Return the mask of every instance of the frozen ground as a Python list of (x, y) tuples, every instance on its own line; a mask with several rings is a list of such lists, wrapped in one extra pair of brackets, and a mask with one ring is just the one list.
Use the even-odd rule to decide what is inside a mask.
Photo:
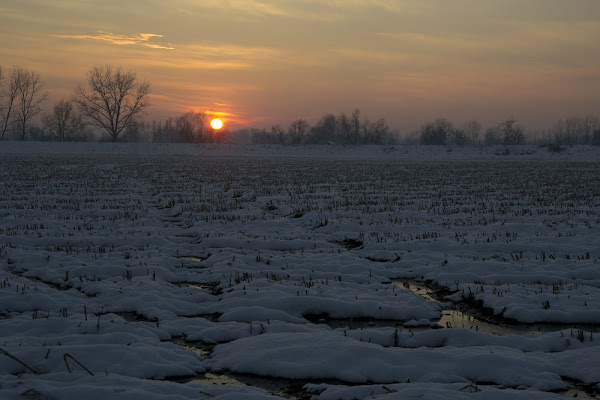
[[(600, 149), (574, 146), (558, 154), (536, 147), (495, 148), (381, 147), (356, 148), (335, 146), (311, 147), (5, 143), (0, 148), (0, 398), (216, 399), (298, 397), (316, 399), (534, 399), (559, 398), (575, 386), (591, 398), (600, 388), (600, 259)], [(463, 328), (440, 322), (441, 316), (458, 309), (478, 317)], [(476, 326), (482, 318), (504, 327), (497, 332), (520, 333), (500, 337)], [(435, 296), (423, 296), (411, 285), (391, 282), (416, 282), (431, 289)]]
[(151, 143), (69, 143), (47, 142), (2, 142), (0, 153), (9, 154), (62, 154), (115, 155), (196, 156), (211, 157), (253, 157), (349, 159), (426, 160), (440, 161), (463, 160), (533, 160), (556, 161), (560, 160), (595, 161), (600, 160), (600, 146), (564, 146), (560, 152), (549, 152), (547, 148), (533, 145), (513, 146), (491, 146), (469, 147), (445, 146), (403, 146), (399, 145), (389, 146), (312, 145), (294, 146), (264, 145)]

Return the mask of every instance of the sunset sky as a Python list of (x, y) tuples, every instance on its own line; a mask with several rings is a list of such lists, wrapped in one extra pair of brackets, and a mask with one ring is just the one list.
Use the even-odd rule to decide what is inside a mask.
[(192, 110), (207, 110), (222, 113), (231, 127), (267, 127), (275, 123), (287, 124), (300, 116), (312, 122), (325, 113), (351, 112), (356, 107), (372, 119), (383, 117), (400, 131), (414, 130), (427, 121), (443, 115), (458, 124), (476, 118), (486, 126), (511, 116), (533, 129), (548, 128), (560, 117), (600, 113), (600, 0), (200, 0), (100, 0), (5, 0), (0, 3), (0, 66), (22, 65), (38, 72), (51, 96), (47, 106), (60, 99), (70, 97), (77, 82), (82, 82), (91, 66), (110, 64), (133, 70), (152, 85), (151, 105), (146, 119), (158, 119)]

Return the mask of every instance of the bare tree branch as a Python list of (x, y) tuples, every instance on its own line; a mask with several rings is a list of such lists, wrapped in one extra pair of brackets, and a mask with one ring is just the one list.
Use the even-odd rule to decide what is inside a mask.
[(61, 100), (54, 105), (53, 112), (52, 114), (45, 114), (42, 119), (42, 123), (49, 133), (61, 141), (65, 141), (65, 139), (71, 138), (79, 132), (83, 130), (84, 126), (82, 116), (75, 111), (73, 104), (69, 101)]
[[(8, 74), (7, 78), (4, 77), (3, 71), (0, 71), (0, 95), (0, 140), (3, 140), (8, 129), (13, 121), (11, 120), (17, 98), (19, 86), (18, 75), (18, 67), (13, 67)], [(4, 79), (8, 79), (8, 83), (4, 84)]]
[(129, 125), (133, 123), (136, 116), (142, 112), (148, 104), (150, 85), (147, 81), (139, 83), (134, 72), (123, 71), (120, 67), (116, 68), (108, 65), (103, 67), (96, 66), (88, 72), (87, 87), (77, 85), (74, 101), (78, 106), (82, 114), (90, 120), (92, 124), (107, 132), (113, 141), (117, 141), (118, 137)]
[(40, 104), (47, 99), (48, 94), (41, 91), (43, 87), (39, 74), (21, 67), (16, 67), (17, 95), (19, 102), (17, 109), (17, 120), (19, 127), (19, 139), (24, 141), (27, 130), (27, 124), (31, 118), (35, 116), (41, 112)]

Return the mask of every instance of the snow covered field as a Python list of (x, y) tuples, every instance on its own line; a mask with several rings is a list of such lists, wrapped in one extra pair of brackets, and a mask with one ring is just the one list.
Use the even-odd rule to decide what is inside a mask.
[[(555, 399), (577, 386), (579, 396), (593, 396), (600, 388), (600, 149), (584, 146), (553, 153), (539, 147), (489, 148), (316, 146), (312, 147), (22, 143), (4, 143), (0, 148), (0, 398), (119, 399), (219, 399), (297, 397), (317, 399)], [(462, 326), (440, 321), (441, 316), (459, 310), (468, 314)], [(477, 324), (482, 320), (498, 327), (497, 336)], [(428, 287), (433, 297), (418, 294), (414, 284)]]

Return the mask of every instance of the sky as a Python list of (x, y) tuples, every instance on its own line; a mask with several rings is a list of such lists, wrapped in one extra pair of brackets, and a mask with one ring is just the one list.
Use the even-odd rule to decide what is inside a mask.
[(68, 99), (93, 66), (114, 65), (130, 70), (151, 83), (151, 102), (146, 119), (160, 119), (190, 111), (206, 110), (223, 116), (230, 128), (269, 127), (277, 122), (285, 126), (298, 117), (313, 122), (326, 113), (352, 112), (357, 107), (370, 119), (384, 118), (396, 129), (409, 132), (440, 116), (459, 124), (475, 118), (487, 127), (511, 116), (530, 129), (547, 129), (560, 118), (600, 113), (600, 0), (169, 0), (50, 0), (0, 0), (0, 66), (22, 65), (39, 73), (51, 97), (46, 106), (63, 98)]

